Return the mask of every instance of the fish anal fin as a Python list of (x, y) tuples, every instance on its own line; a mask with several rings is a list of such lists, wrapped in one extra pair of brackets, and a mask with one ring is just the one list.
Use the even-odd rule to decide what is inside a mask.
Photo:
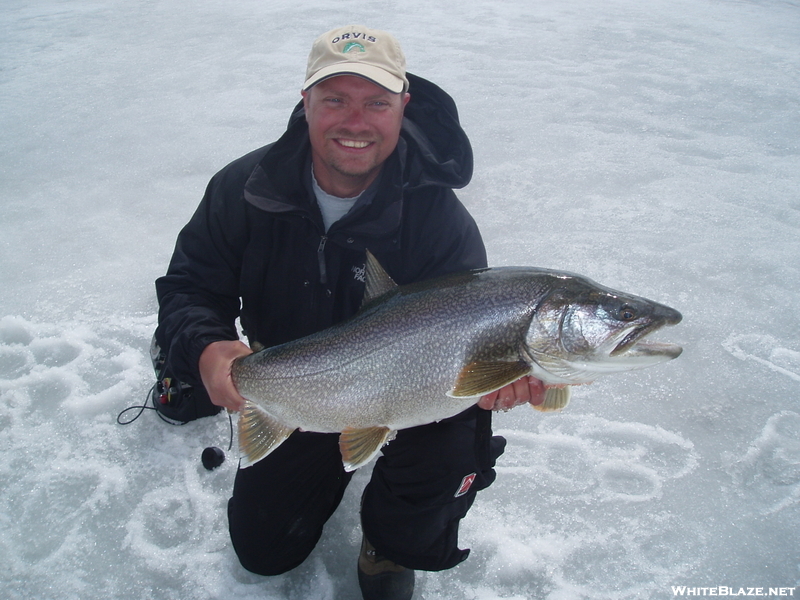
[(399, 286), (394, 281), (388, 274), (374, 255), (368, 249), (366, 252), (365, 277), (365, 290), (362, 302), (362, 306)]
[(238, 425), (238, 433), (241, 458), (239, 467), (244, 468), (251, 466), (265, 457), (281, 444), (295, 430), (278, 421), (253, 402), (247, 401), (244, 408), (240, 414)]
[(531, 370), (530, 366), (522, 361), (476, 361), (464, 366), (457, 378), (454, 388), (448, 395), (454, 397), (472, 397), (485, 395), (530, 374)]
[(393, 439), (396, 431), (384, 426), (377, 426), (368, 428), (347, 428), (340, 433), (339, 444), (343, 463), (346, 471), (353, 471), (367, 463), (377, 454), (384, 445)]
[(559, 411), (568, 405), (571, 394), (571, 388), (568, 386), (560, 386), (556, 387), (550, 387), (546, 389), (544, 402), (539, 405), (533, 405), (533, 408), (543, 412), (550, 412)]

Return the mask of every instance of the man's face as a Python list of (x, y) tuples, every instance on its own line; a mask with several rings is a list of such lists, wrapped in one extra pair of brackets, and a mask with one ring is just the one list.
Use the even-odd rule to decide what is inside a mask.
[(383, 163), (396, 147), (401, 127), (404, 108), (410, 98), (409, 94), (394, 94), (367, 80), (357, 76), (343, 75), (326, 79), (302, 93), (309, 131), (315, 175), (320, 187), (328, 193), (341, 197), (352, 197), (364, 190), (377, 176)]

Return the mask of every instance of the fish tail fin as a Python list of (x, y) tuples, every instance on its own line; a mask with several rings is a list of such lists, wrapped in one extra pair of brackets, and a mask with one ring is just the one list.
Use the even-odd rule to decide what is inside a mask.
[(241, 455), (239, 467), (244, 468), (251, 466), (265, 457), (282, 443), (294, 430), (276, 420), (259, 406), (248, 400), (240, 414), (238, 425), (239, 446)]

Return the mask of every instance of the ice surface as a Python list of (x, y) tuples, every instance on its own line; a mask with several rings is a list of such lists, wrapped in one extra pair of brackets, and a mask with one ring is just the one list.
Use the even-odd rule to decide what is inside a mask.
[(800, 578), (800, 2), (783, 0), (574, 0), (261, 2), (72, 0), (4, 1), (0, 13), (0, 483), (0, 597), (11, 599), (356, 599), (355, 558), (359, 545), (358, 496), (370, 473), (362, 468), (310, 560), (290, 574), (266, 580), (241, 569), (228, 541), (225, 508), (235, 470), (235, 452), (213, 473), (199, 464), (203, 447), (229, 443), (225, 416), (170, 428), (148, 413), (127, 428), (115, 423), (118, 411), (142, 400), (152, 382), (147, 353), (156, 313), (153, 280), (164, 272), (178, 231), (193, 211), (210, 176), (229, 161), (278, 137), (299, 95), (307, 50), (318, 33), (347, 22), (361, 22), (395, 32), (406, 50), (411, 70), (440, 84), (454, 96), (477, 156), (474, 181), (459, 194), (481, 225), (493, 265), (525, 264), (575, 271), (613, 287), (650, 297), (681, 310), (684, 322), (659, 336), (685, 346), (677, 361), (577, 388), (568, 410), (552, 416), (521, 408), (496, 417), (496, 427), (510, 441), (495, 484), (481, 494), (462, 527), (461, 545), (473, 548), (469, 561), (450, 571), (420, 575), (417, 598), (436, 600), (672, 598), (671, 586), (792, 587)]

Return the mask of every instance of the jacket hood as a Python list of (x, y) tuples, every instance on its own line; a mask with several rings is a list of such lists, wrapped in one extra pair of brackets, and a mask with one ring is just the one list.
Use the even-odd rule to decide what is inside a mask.
[(405, 110), (401, 136), (408, 144), (406, 163), (406, 182), (410, 186), (437, 185), (458, 189), (468, 185), (473, 173), (473, 153), (468, 137), (461, 127), (455, 102), (450, 95), (431, 82), (412, 74), (408, 74), (411, 98)]

